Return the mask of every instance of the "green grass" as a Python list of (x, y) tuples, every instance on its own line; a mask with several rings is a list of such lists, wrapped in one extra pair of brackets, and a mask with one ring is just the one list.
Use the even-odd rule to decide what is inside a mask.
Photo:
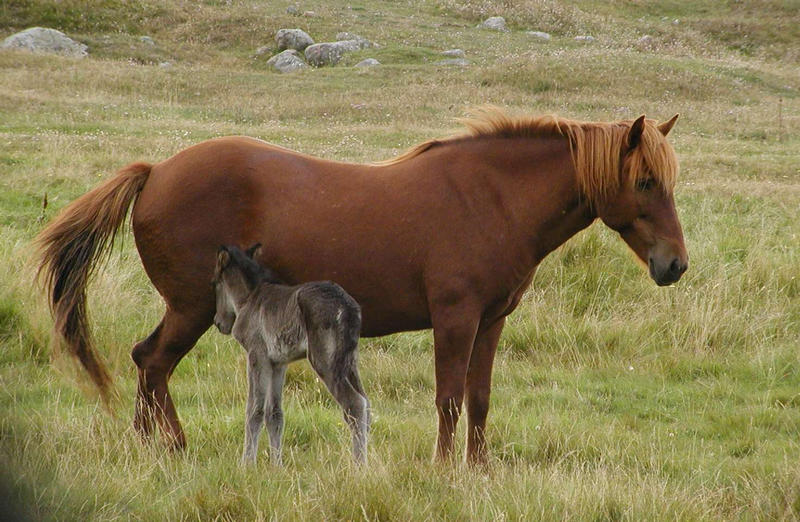
[[(293, 17), (284, 11), (289, 2), (53, 2), (13, 0), (0, 6), (0, 38), (31, 25), (55, 27), (90, 45), (90, 59), (74, 60), (12, 52), (0, 52), (0, 259), (0, 454), (6, 498), (36, 519), (258, 519), (422, 519), (763, 520), (800, 518), (800, 221), (800, 114), (796, 65), (800, 22), (797, 1), (721, 2), (380, 1), (301, 3), (318, 17)], [(130, 426), (136, 376), (128, 352), (156, 326), (164, 307), (142, 270), (129, 231), (90, 288), (89, 304), (97, 345), (112, 369), (121, 398), (113, 417), (103, 411), (85, 377), (67, 357), (50, 352), (51, 322), (42, 291), (33, 285), (33, 237), (63, 206), (132, 160), (157, 161), (208, 137), (242, 133), (325, 158), (365, 162), (389, 157), (420, 141), (452, 132), (468, 106), (490, 102), (520, 113), (556, 113), (571, 118), (601, 120), (682, 115), (670, 138), (683, 165), (676, 196), (691, 258), (690, 270), (676, 287), (657, 288), (614, 234), (598, 223), (545, 259), (519, 308), (510, 318), (498, 349), (488, 433), (492, 464), (488, 472), (430, 464), (436, 429), (431, 332), (417, 332), (361, 341), (361, 369), (374, 414), (368, 467), (359, 471), (350, 464), (346, 430), (332, 400), (304, 362), (290, 368), (286, 391), (285, 469), (272, 468), (263, 452), (255, 469), (239, 467), (246, 387), (243, 350), (230, 339), (209, 331), (177, 369), (170, 385), (190, 443), (185, 455), (167, 455), (159, 444), (142, 445)], [(288, 75), (272, 74), (254, 54), (281, 27), (301, 27), (320, 42), (348, 29), (383, 45), (347, 56), (340, 66)], [(465, 68), (434, 67), (440, 50), (463, 48), (473, 65)], [(474, 28), (479, 19), (497, 14), (505, 15), (513, 31), (504, 35)], [(369, 55), (385, 64), (365, 71), (349, 67)], [(523, 32), (530, 29), (553, 32), (550, 42), (534, 41)], [(654, 36), (654, 50), (640, 48), (636, 42), (644, 33)], [(573, 42), (576, 34), (593, 34), (598, 40), (589, 45)], [(140, 35), (153, 36), (155, 47), (141, 45)], [(458, 440), (463, 452), (463, 421)]]

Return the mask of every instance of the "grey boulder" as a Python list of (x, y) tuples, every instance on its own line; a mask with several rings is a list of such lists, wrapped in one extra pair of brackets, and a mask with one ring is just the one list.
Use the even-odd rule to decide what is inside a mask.
[(465, 52), (461, 49), (448, 49), (450, 50), (443, 51), (441, 54), (450, 58), (465, 58)]
[(551, 35), (548, 33), (540, 31), (526, 31), (527, 35), (538, 39), (545, 40), (551, 40)]
[(346, 53), (359, 50), (362, 48), (360, 43), (355, 40), (347, 40), (343, 41), (318, 43), (310, 46), (305, 49), (305, 57), (309, 64), (317, 67), (337, 64)]
[(504, 18), (500, 16), (494, 16), (496, 17), (491, 17), (485, 20), (476, 27), (480, 28), (494, 30), (504, 32), (510, 31), (506, 26), (506, 22)]
[(471, 63), (469, 61), (463, 58), (449, 58), (451, 59), (446, 59), (438, 61), (433, 63), (433, 65), (442, 66), (467, 66)]
[(296, 50), (292, 49), (288, 49), (274, 56), (267, 61), (267, 65), (282, 73), (289, 73), (309, 67), (302, 59), (301, 54)]
[(304, 30), (294, 28), (296, 29), (279, 29), (276, 34), (275, 39), (278, 50), (293, 49), (300, 51), (304, 51), (309, 46), (315, 43), (313, 39)]
[(86, 45), (73, 40), (60, 31), (53, 29), (37, 27), (33, 27), (8, 37), (0, 44), (0, 48), (11, 49), (22, 49), (34, 52), (56, 54), (73, 57), (85, 58), (88, 54)]
[(338, 32), (335, 37), (336, 41), (356, 41), (361, 48), (368, 48), (373, 46), (373, 43), (367, 39), (357, 34), (348, 32)]
[(370, 67), (380, 65), (380, 63), (377, 59), (373, 58), (368, 58), (361, 61), (354, 66), (357, 67)]

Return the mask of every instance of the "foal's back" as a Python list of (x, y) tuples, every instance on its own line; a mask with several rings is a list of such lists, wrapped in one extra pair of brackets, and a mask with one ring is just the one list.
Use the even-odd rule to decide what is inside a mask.
[[(333, 354), (335, 349), (351, 352), (356, 349), (360, 335), (361, 317), (360, 308), (356, 301), (335, 282), (321, 281), (293, 286), (264, 282), (250, 295), (240, 315), (244, 320), (237, 320), (232, 334), (245, 346), (251, 345), (256, 337), (261, 337), (271, 351), (270, 356), (278, 362), (287, 362), (305, 357), (309, 345), (323, 348), (322, 353)], [(259, 321), (253, 321), (252, 317), (258, 317)], [(309, 357), (318, 355), (309, 353)]]
[(327, 281), (322, 281), (303, 284), (298, 286), (296, 292), (297, 303), (308, 330), (335, 331), (345, 336), (349, 344), (357, 344), (360, 331), (360, 308), (356, 301), (337, 284)]

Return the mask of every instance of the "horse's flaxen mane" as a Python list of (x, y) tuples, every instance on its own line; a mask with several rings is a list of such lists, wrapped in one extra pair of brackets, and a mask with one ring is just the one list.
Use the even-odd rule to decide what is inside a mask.
[(629, 186), (642, 177), (651, 177), (664, 191), (672, 191), (676, 182), (678, 171), (677, 159), (671, 146), (659, 130), (654, 120), (646, 120), (639, 145), (626, 156), (622, 156), (627, 147), (627, 137), (633, 121), (607, 122), (586, 122), (566, 119), (552, 115), (529, 117), (511, 116), (498, 107), (486, 106), (471, 110), (469, 117), (458, 119), (466, 128), (468, 132), (443, 138), (429, 140), (413, 147), (399, 156), (376, 164), (384, 166), (398, 164), (418, 156), (435, 147), (472, 138), (491, 137), (507, 138), (527, 137), (563, 136), (568, 139), (579, 184), (584, 195), (592, 204), (599, 204), (614, 194), (623, 186)]

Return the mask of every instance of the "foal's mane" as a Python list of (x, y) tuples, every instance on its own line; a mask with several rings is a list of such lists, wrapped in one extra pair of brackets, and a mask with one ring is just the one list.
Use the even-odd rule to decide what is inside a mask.
[(242, 273), (247, 281), (248, 287), (253, 288), (263, 282), (274, 284), (284, 284), (284, 281), (279, 277), (270, 269), (260, 264), (236, 246), (225, 246), (224, 248), (229, 254), (231, 258), (230, 265), (236, 265)]
[(659, 130), (654, 120), (646, 120), (639, 145), (627, 155), (627, 137), (633, 121), (629, 120), (616, 122), (587, 122), (561, 118), (554, 115), (538, 116), (511, 116), (502, 109), (494, 106), (484, 106), (470, 110), (470, 116), (457, 120), (466, 127), (466, 132), (447, 137), (429, 140), (415, 146), (398, 156), (375, 164), (385, 166), (399, 164), (421, 155), (429, 150), (446, 144), (487, 137), (494, 138), (545, 137), (562, 136), (568, 138), (575, 170), (582, 193), (592, 205), (602, 203), (624, 186), (630, 186), (640, 178), (652, 178), (664, 191), (671, 192), (674, 188), (678, 173), (678, 163), (673, 149)]

